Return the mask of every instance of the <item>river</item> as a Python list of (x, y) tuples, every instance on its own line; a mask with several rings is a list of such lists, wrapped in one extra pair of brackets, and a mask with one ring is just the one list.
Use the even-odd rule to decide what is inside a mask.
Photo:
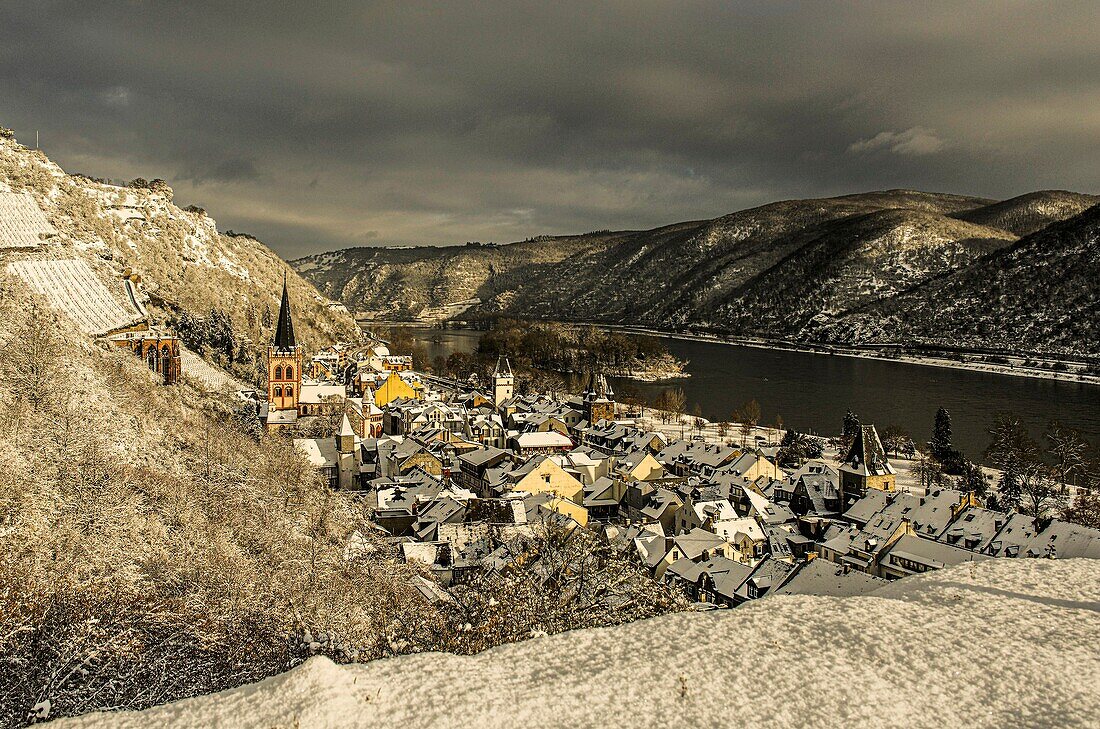
[[(977, 461), (989, 443), (988, 431), (998, 412), (1011, 412), (1027, 424), (1038, 437), (1052, 418), (1080, 431), (1092, 444), (1100, 444), (1100, 386), (898, 362), (660, 337), (675, 357), (688, 361), (688, 378), (649, 384), (623, 378), (609, 378), (618, 393), (635, 392), (651, 402), (664, 388), (679, 387), (685, 392), (688, 413), (697, 405), (709, 420), (731, 420), (733, 411), (752, 398), (760, 403), (764, 424), (773, 424), (779, 415), (787, 427), (829, 435), (840, 431), (845, 410), (851, 409), (865, 423), (900, 426), (922, 441), (929, 437), (936, 409), (946, 407), (952, 416), (955, 446)], [(475, 351), (480, 331), (410, 328), (410, 332), (432, 357)]]

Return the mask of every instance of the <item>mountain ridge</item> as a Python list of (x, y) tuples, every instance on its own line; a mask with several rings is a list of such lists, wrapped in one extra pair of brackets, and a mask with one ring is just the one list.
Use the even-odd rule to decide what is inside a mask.
[[(367, 318), (390, 320), (445, 318), (474, 320), (503, 315), (644, 326), (675, 331), (698, 330), (731, 335), (859, 344), (898, 344), (900, 336), (943, 345), (956, 344), (945, 336), (937, 339), (933, 325), (891, 332), (865, 325), (870, 308), (940, 277), (969, 268), (979, 260), (1099, 204), (1100, 197), (1057, 190), (1035, 192), (1001, 201), (969, 196), (896, 189), (817, 199), (780, 201), (706, 220), (676, 223), (645, 231), (604, 231), (577, 236), (545, 236), (506, 245), (343, 250), (309, 256), (290, 262), (321, 290)], [(1070, 337), (1053, 336), (1049, 345), (1037, 333), (1027, 343), (1038, 351), (1093, 356), (1100, 354), (1100, 345)], [(865, 324), (844, 326), (850, 315)]]

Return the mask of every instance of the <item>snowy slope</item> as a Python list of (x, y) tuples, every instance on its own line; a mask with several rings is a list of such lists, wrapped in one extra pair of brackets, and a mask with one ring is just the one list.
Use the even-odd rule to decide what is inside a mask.
[(321, 658), (257, 684), (135, 713), (91, 715), (57, 722), (58, 727), (322, 727), (367, 726), (575, 727), (594, 726), (1100, 726), (1100, 563), (1092, 560), (989, 560), (894, 583), (869, 596), (854, 598), (776, 596), (737, 610), (679, 614), (608, 629), (578, 631), (502, 647), (469, 657), (425, 653), (342, 668)]

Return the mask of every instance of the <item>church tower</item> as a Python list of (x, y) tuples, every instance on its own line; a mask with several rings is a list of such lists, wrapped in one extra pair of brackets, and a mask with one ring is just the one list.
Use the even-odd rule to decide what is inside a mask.
[(593, 375), (590, 371), (588, 381), (582, 396), (584, 417), (591, 426), (603, 420), (613, 421), (615, 417), (615, 410), (614, 393), (605, 376), (601, 373)]
[(302, 377), (302, 351), (295, 338), (288, 294), (286, 275), (284, 274), (282, 296), (275, 335), (267, 354), (268, 394), (269, 411), (297, 411)]
[(497, 364), (493, 376), (493, 395), (494, 405), (499, 408), (503, 402), (509, 399), (513, 396), (514, 388), (514, 376), (507, 357), (499, 356)]

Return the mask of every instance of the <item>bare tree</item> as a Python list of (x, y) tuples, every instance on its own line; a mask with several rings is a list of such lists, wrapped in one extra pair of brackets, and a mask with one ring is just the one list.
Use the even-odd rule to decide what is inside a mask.
[(1034, 461), (1027, 464), (1020, 474), (1020, 496), (1019, 511), (1032, 517), (1036, 531), (1040, 530), (1043, 521), (1060, 512), (1063, 506), (1062, 487), (1055, 477), (1053, 469), (1040, 461)]
[(733, 420), (738, 423), (741, 436), (741, 447), (745, 449), (747, 440), (752, 434), (761, 417), (761, 409), (759, 404), (754, 398), (746, 403), (733, 413)]
[(1078, 477), (1084, 469), (1086, 464), (1085, 455), (1089, 448), (1088, 442), (1084, 440), (1079, 431), (1067, 427), (1056, 421), (1052, 421), (1045, 435), (1047, 443), (1047, 450), (1054, 462), (1053, 469), (1053, 475), (1058, 484), (1076, 484)]

